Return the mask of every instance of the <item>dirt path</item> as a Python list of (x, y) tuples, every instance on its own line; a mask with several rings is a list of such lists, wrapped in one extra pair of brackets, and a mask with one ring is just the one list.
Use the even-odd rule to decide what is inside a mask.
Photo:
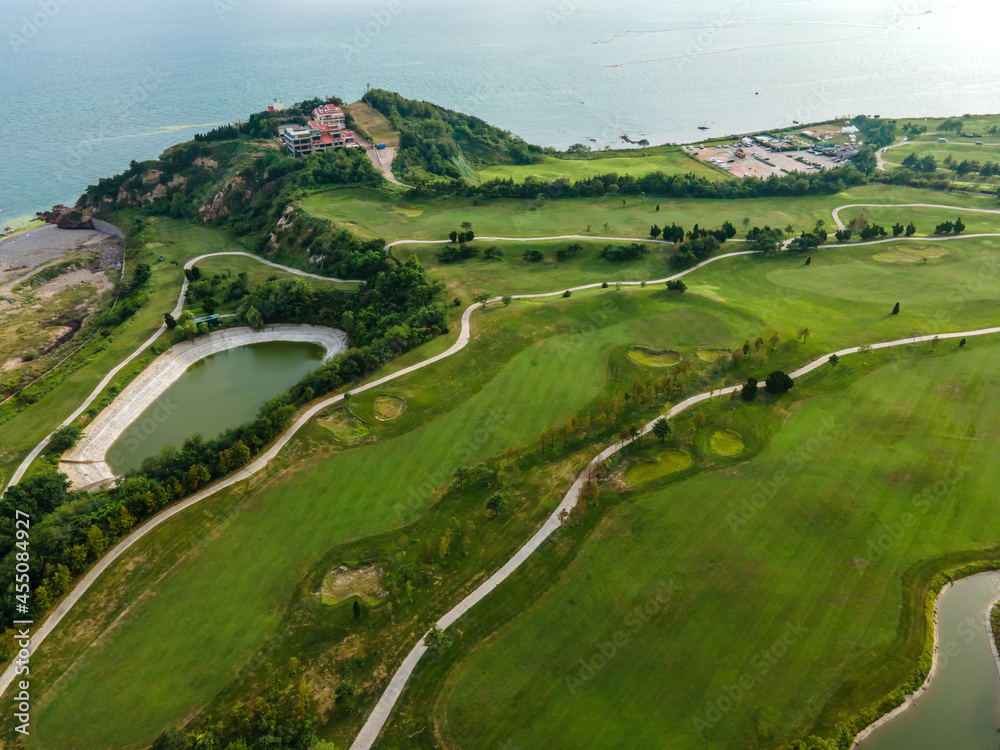
[[(849, 204), (835, 208), (832, 212), (833, 219), (838, 229), (842, 230), (846, 227), (839, 217), (840, 211), (853, 208), (875, 207), (884, 208), (918, 207), (947, 209), (951, 210), (983, 213), (1000, 214), (1000, 209), (984, 209), (921, 203), (901, 204), (885, 204), (863, 203), (861, 204)], [(963, 235), (953, 235), (945, 237), (926, 237), (922, 238), (914, 237), (895, 237), (882, 241), (892, 241), (929, 240), (937, 241), (962, 237), (995, 236), (992, 232), (983, 234)]]
[[(273, 445), (241, 470), (153, 516), (121, 540), (96, 563), (56, 608), (50, 612), (32, 636), (29, 649), (32, 654), (107, 568), (141, 538), (169, 519), (210, 496), (249, 478), (266, 467), (303, 426), (323, 410), (343, 400), (343, 393), (318, 402), (299, 417)], [(560, 513), (575, 506), (580, 489), (594, 466), (623, 448), (625, 444), (616, 442), (597, 455), (578, 476), (558, 507), (538, 531), (504, 566), (437, 621), (438, 628), (447, 628), (515, 571), (560, 524)], [(352, 746), (350, 750), (368, 750), (376, 741), (406, 683), (426, 649), (422, 636), (394, 675)], [(352, 393), (367, 391), (433, 364), (464, 350), (471, 338), (471, 315), (483, 305), (476, 303), (464, 310), (459, 337), (448, 350), (421, 362), (352, 389)], [(969, 337), (1000, 333), (1000, 326), (961, 332), (947, 332), (872, 344), (873, 350), (938, 339)], [(729, 394), (743, 386), (737, 385), (689, 397), (645, 425), (640, 431), (640, 436), (646, 435), (660, 416), (671, 417), (713, 396)], [(165, 329), (165, 324), (143, 345), (113, 370), (64, 424), (72, 422), (99, 394), (116, 373), (146, 349)], [(717, 256), (664, 279), (645, 282), (651, 284), (681, 278), (713, 262), (753, 252), (741, 251)], [(21, 464), (8, 486), (14, 485), (45, 446), (47, 436)], [(790, 373), (796, 379), (826, 364), (831, 355), (825, 355)], [(13, 662), (0, 677), (0, 696), (8, 689), (15, 677)], [(185, 278), (173, 315), (180, 315), (188, 283)], [(552, 293), (513, 296), (516, 300), (563, 295), (564, 289)], [(857, 346), (832, 353), (840, 357), (858, 353)], [(865, 204), (852, 204), (833, 209), (834, 221), (839, 223), (839, 210)], [(186, 268), (213, 254), (207, 254), (187, 261)], [(940, 208), (956, 208), (931, 204), (903, 204)], [(590, 284), (575, 289), (592, 288), (601, 284)], [(622, 282), (623, 285), (639, 285), (643, 282)], [(386, 247), (408, 242), (400, 239)], [(309, 275), (294, 269), (284, 269), (294, 273)], [(878, 244), (871, 242), (841, 246)], [(270, 266), (282, 267), (259, 258)], [(220, 253), (254, 256), (248, 253)], [(532, 238), (516, 238), (527, 242)]]

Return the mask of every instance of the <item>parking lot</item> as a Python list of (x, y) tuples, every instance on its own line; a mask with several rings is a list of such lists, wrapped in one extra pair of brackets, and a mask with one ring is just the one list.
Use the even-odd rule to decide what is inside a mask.
[[(698, 159), (711, 163), (737, 177), (753, 176), (764, 179), (773, 174), (782, 174), (786, 172), (809, 172), (843, 165), (842, 157), (832, 157), (810, 153), (806, 150), (788, 151), (777, 153), (772, 152), (759, 145), (749, 146), (729, 145), (700, 148), (688, 147)], [(736, 153), (741, 150), (747, 155), (741, 159)], [(767, 164), (762, 159), (772, 164)]]

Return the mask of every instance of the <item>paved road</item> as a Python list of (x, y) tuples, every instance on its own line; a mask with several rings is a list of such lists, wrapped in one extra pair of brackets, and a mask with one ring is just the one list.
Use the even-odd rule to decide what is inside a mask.
[[(49, 613), (32, 637), (30, 651), (34, 652), (106, 569), (141, 538), (170, 518), (218, 492), (251, 477), (268, 465), (299, 430), (321, 411), (345, 398), (342, 394), (321, 401), (302, 414), (272, 446), (241, 470), (159, 513), (135, 529), (99, 560), (55, 609)], [(622, 448), (623, 444), (615, 443), (596, 456), (581, 473), (560, 504), (538, 532), (498, 571), (439, 620), (437, 625), (443, 629), (449, 626), (516, 570), (560, 524), (559, 514), (574, 505), (579, 491), (591, 468)], [(421, 638), (399, 668), (352, 746), (351, 750), (367, 750), (375, 742), (407, 680), (426, 649)], [(471, 338), (471, 316), (481, 305), (477, 302), (464, 310), (459, 338), (447, 351), (354, 389), (355, 393), (372, 389), (449, 357), (465, 348)], [(163, 324), (152, 337), (109, 374), (81, 406), (62, 424), (68, 424), (87, 408), (117, 373), (156, 340), (166, 328)], [(670, 417), (716, 395), (728, 394), (742, 386), (734, 386), (693, 396), (671, 408), (664, 416)], [(717, 256), (669, 277), (647, 283), (659, 283), (685, 276), (710, 263), (751, 252), (742, 251)], [(44, 448), (47, 436), (20, 465), (8, 487), (20, 480), (28, 466)], [(975, 336), (1000, 333), (1000, 327), (955, 333), (943, 333), (936, 336), (941, 339)], [(872, 345), (873, 350), (934, 339), (935, 334)], [(14, 665), (10, 664), (0, 677), (0, 696), (4, 693), (14, 679)], [(821, 366), (829, 359), (827, 354), (792, 373), (795, 378)], [(185, 278), (173, 315), (180, 316), (188, 283)], [(562, 295), (563, 289), (546, 294), (516, 295), (517, 300)], [(256, 258), (269, 265), (293, 273), (308, 276), (313, 275)], [(186, 268), (214, 254), (207, 254), (187, 261)], [(841, 209), (868, 204), (855, 204), (834, 209), (834, 220), (839, 223), (838, 213)], [(850, 348), (835, 353), (845, 357), (858, 349)], [(639, 431), (645, 436), (652, 428), (653, 420)], [(592, 284), (573, 288), (578, 290), (597, 287), (601, 284)], [(529, 241), (541, 238), (507, 238), (516, 241)], [(955, 208), (928, 204), (906, 204), (942, 208)], [(219, 253), (256, 257), (249, 253)], [(632, 241), (636, 238), (598, 238)], [(638, 285), (642, 282), (621, 282), (625, 285)], [(401, 240), (390, 245), (404, 244), (409, 241)]]
[[(947, 209), (951, 210), (995, 214), (1000, 214), (1000, 209), (984, 209), (921, 203), (898, 204), (859, 203), (861, 204), (849, 204), (835, 208), (832, 212), (833, 219), (839, 229), (843, 230), (845, 226), (839, 217), (839, 213), (844, 209), (871, 207), (886, 208), (915, 207)], [(883, 242), (904, 240), (908, 241), (915, 240), (936, 241), (961, 237), (986, 236), (996, 236), (996, 234), (988, 233), (987, 234), (965, 235), (952, 235), (944, 237), (926, 237), (922, 238), (912, 237), (905, 237), (888, 238)]]

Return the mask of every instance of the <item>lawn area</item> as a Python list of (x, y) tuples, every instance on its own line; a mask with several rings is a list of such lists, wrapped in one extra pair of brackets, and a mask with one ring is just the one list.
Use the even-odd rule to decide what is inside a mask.
[[(952, 342), (913, 351), (856, 355), (810, 376), (775, 406), (717, 400), (704, 408), (705, 426), (679, 416), (671, 442), (647, 440), (627, 458), (649, 458), (630, 469), (642, 488), (607, 487), (598, 513), (541, 553), (456, 627), (456, 650), (415, 678), (414, 701), (392, 722), (387, 747), (431, 747), (436, 736), (418, 732), (431, 712), (446, 745), (462, 747), (618, 746), (625, 730), (636, 746), (745, 747), (749, 736), (765, 747), (789, 740), (819, 721), (828, 698), (876, 657), (884, 657), (895, 634), (901, 595), (896, 577), (916, 562), (947, 551), (978, 548), (996, 538), (988, 488), (1000, 478), (991, 454), (1000, 413), (987, 388), (1000, 344), (974, 338), (962, 352)], [(376, 419), (385, 389), (353, 395), (349, 407), (371, 430), (357, 442), (342, 442), (316, 423), (305, 428), (261, 474), (166, 522), (117, 560), (37, 652), (32, 664), (37, 713), (30, 747), (100, 747), (147, 743), (163, 728), (240, 697), (261, 671), (256, 653), (275, 662), (295, 654), (328, 704), (329, 736), (347, 743), (424, 623), (402, 606), (372, 616), (401, 622), (398, 638), (359, 656), (348, 603), (302, 624), (327, 573), (341, 563), (388, 560), (418, 542), (413, 524), (439, 533), (462, 520), (445, 490), (458, 466), (474, 466), (520, 444), (535, 447), (540, 432), (649, 377), (696, 367), (686, 385), (703, 389), (803, 363), (835, 348), (996, 323), (996, 239), (952, 239), (925, 263), (892, 263), (874, 258), (897, 247), (821, 248), (812, 255), (720, 260), (689, 275), (685, 295), (658, 288), (599, 289), (548, 300), (493, 304), (473, 317), (473, 340), (461, 353), (393, 382), (391, 395), (407, 406), (391, 421)], [(652, 221), (714, 226), (726, 219), (805, 228), (840, 204), (859, 202), (939, 202), (991, 206), (992, 200), (871, 185), (834, 196), (726, 201), (639, 201), (557, 200), (532, 213), (519, 201), (428, 200), (404, 206), (370, 191), (348, 190), (311, 195), (302, 205), (394, 239), (398, 236), (442, 238), (466, 219), (480, 234), (529, 235), (580, 232), (579, 222), (608, 220), (609, 232), (640, 237)], [(559, 263), (553, 253), (566, 243), (532, 243), (548, 256), (536, 265), (520, 260), (527, 243), (501, 243), (504, 260), (438, 264), (435, 247), (395, 248), (400, 259), (413, 252), (467, 304), (474, 293), (549, 291), (618, 274), (668, 275), (665, 255), (654, 251), (641, 263), (612, 264), (597, 257), (605, 242), (587, 241), (578, 257)], [(440, 614), (519, 546), (557, 502), (593, 446), (575, 455), (536, 463), (511, 479), (517, 498), (507, 519), (484, 529), (467, 578), (456, 581), (424, 571), (426, 611)], [(888, 555), (865, 558), (868, 543), (913, 506), (916, 493), (946, 475), (950, 456), (970, 470), (936, 497)], [(227, 233), (165, 221), (158, 227), (168, 261), (236, 247)], [(178, 266), (156, 264), (157, 301), (139, 313), (154, 330), (181, 286)], [(693, 722), (746, 671), (755, 679), (742, 700), (707, 728)], [(876, 698), (911, 666), (901, 650), (880, 679), (864, 682), (837, 710)], [(364, 680), (358, 713), (346, 717), (332, 708), (331, 690), (349, 669)], [(779, 343), (718, 372), (712, 354), (778, 331)], [(567, 682), (620, 629), (626, 640), (594, 675)], [(781, 470), (790, 478), (736, 527), (751, 487), (767, 487)], [(939, 210), (877, 209), (879, 224), (914, 219), (922, 233)], [(630, 348), (677, 352), (678, 366), (652, 369), (628, 357)], [(453, 331), (394, 361), (386, 372), (444, 351), (457, 334)], [(785, 636), (793, 622), (796, 642), (762, 673), (753, 660)], [(269, 275), (274, 271), (245, 257), (203, 262), (203, 273), (238, 267)], [(658, 612), (633, 628), (628, 613), (650, 601)]]
[(519, 182), (532, 178), (548, 181), (564, 178), (574, 181), (611, 173), (639, 177), (658, 171), (669, 175), (691, 173), (714, 180), (735, 179), (701, 161), (686, 154), (677, 147), (659, 148), (653, 153), (638, 149), (629, 151), (621, 155), (603, 155), (592, 158), (570, 158), (545, 157), (541, 163), (526, 165), (500, 165), (488, 167), (478, 172), (479, 179), (484, 182), (494, 179), (512, 179)]
[(379, 112), (364, 102), (358, 101), (344, 107), (345, 111), (349, 112), (361, 127), (365, 129), (372, 138), (374, 144), (384, 143), (390, 147), (398, 147), (400, 134), (392, 128), (391, 123)]
[[(797, 361), (806, 361), (826, 352), (853, 345), (904, 338), (911, 335), (960, 330), (997, 324), (995, 300), (1000, 293), (1000, 277), (995, 273), (1000, 238), (970, 238), (953, 240), (937, 245), (925, 244), (946, 254), (923, 263), (888, 263), (874, 257), (893, 250), (895, 243), (850, 248), (828, 245), (815, 252), (808, 267), (801, 256), (785, 253), (771, 259), (749, 256), (718, 261), (686, 277), (690, 291), (722, 297), (729, 307), (759, 317), (791, 347), (798, 347)], [(794, 341), (802, 327), (811, 331), (805, 343)], [(900, 315), (890, 315), (895, 302), (900, 302)], [(760, 334), (767, 341), (771, 332), (763, 330)]]
[[(1000, 126), (1000, 114), (983, 114), (960, 118), (963, 123), (963, 130), (970, 133), (981, 133), (985, 134), (988, 129), (995, 126)], [(904, 118), (897, 120), (898, 125), (897, 130), (901, 133), (903, 125), (910, 123), (925, 127), (928, 132), (935, 133), (939, 130), (941, 123), (950, 118), (942, 117), (930, 117), (928, 118)], [(953, 134), (945, 134), (945, 137), (952, 138)], [(930, 137), (922, 134), (920, 138)], [(958, 117), (957, 114), (951, 117)]]
[[(928, 203), (989, 208), (996, 207), (992, 199), (891, 186), (871, 185), (851, 189), (835, 195), (796, 198), (774, 197), (739, 200), (638, 198), (629, 196), (617, 197), (559, 199), (532, 211), (528, 200), (500, 199), (492, 200), (458, 197), (415, 199), (406, 202), (365, 189), (336, 190), (313, 194), (300, 202), (305, 210), (351, 229), (361, 238), (444, 240), (465, 221), (471, 222), (478, 236), (532, 237), (574, 234), (646, 238), (651, 225), (676, 223), (690, 230), (694, 223), (714, 228), (729, 220), (742, 232), (742, 218), (748, 218), (752, 225), (793, 226), (796, 232), (811, 228), (817, 219), (823, 219), (832, 228), (831, 210), (838, 206), (851, 203)], [(905, 209), (901, 216), (920, 218), (919, 209)], [(966, 221), (974, 214), (963, 214)]]
[[(987, 136), (982, 139), (959, 139), (949, 138), (947, 143), (938, 143), (936, 139), (929, 141), (914, 141), (891, 148), (882, 156), (885, 161), (896, 164), (901, 164), (905, 158), (911, 154), (915, 154), (919, 158), (929, 155), (935, 156), (939, 167), (949, 154), (957, 162), (965, 160), (975, 160), (981, 163), (987, 161), (1000, 162), (1000, 136)], [(975, 145), (976, 140), (983, 140), (982, 146)]]
[[(665, 300), (662, 295), (634, 295), (598, 305), (594, 299), (531, 303), (492, 308), (477, 321), (475, 341), (462, 354), (394, 383), (394, 394), (405, 399), (408, 408), (389, 423), (374, 419), (374, 393), (351, 403), (378, 439), (337, 453), (314, 430), (299, 436), (264, 475), (233, 491), (223, 493), (165, 524), (140, 542), (109, 571), (39, 651), (37, 684), (41, 698), (35, 741), (46, 746), (104, 746), (149, 741), (163, 726), (189, 715), (229, 686), (235, 672), (275, 633), (291, 600), (310, 594), (301, 590), (303, 575), (339, 544), (395, 529), (421, 515), (458, 464), (474, 464), (512, 444), (533, 442), (543, 427), (563, 421), (596, 398), (614, 380), (631, 378), (632, 369), (609, 369), (609, 358), (624, 362), (618, 341), (639, 339), (657, 345), (666, 340), (688, 350), (729, 340), (749, 324), (709, 301), (696, 298)], [(524, 531), (494, 540), (506, 555), (522, 542)], [(53, 691), (53, 683), (74, 661), (77, 667)], [(541, 513), (559, 500), (549, 495), (532, 513)], [(133, 601), (128, 617), (109, 630), (111, 623)], [(122, 691), (121, 684), (143, 684), (145, 691)], [(122, 718), (114, 723), (98, 720), (110, 713)], [(569, 366), (575, 377), (562, 377)]]
[[(564, 570), (546, 554), (493, 593), (474, 617), (457, 622), (454, 667), (429, 668), (413, 682), (404, 711), (396, 716), (384, 745), (401, 748), (430, 746), (409, 736), (431, 718), (443, 745), (467, 748), (522, 747), (620, 747), (624, 735), (634, 747), (691, 748), (775, 747), (800, 737), (889, 692), (909, 675), (923, 642), (922, 625), (911, 628), (893, 645), (901, 620), (907, 622), (900, 577), (910, 567), (949, 552), (978, 550), (1000, 539), (993, 489), (1000, 477), (995, 451), (1000, 405), (986, 387), (1000, 352), (999, 343), (978, 339), (970, 349), (909, 360), (904, 357), (864, 369), (856, 360), (797, 384), (781, 408), (718, 402), (698, 435), (741, 423), (740, 433), (767, 428), (773, 435), (760, 454), (734, 467), (636, 489), (617, 502), (602, 495), (601, 519)], [(551, 586), (539, 596), (540, 570), (552, 574)], [(496, 621), (508, 623), (491, 637)], [(843, 371), (858, 368), (852, 380)]]

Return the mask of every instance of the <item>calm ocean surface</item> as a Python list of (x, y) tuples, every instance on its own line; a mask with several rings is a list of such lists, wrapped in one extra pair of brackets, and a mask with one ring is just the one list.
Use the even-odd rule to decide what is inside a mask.
[(716, 136), (859, 112), (890, 116), (1000, 112), (1000, 49), (994, 37), (1000, 21), (1000, 3), (959, 0), (643, 0), (592, 2), (585, 0), (386, 0), (1, 0), (0, 11), (0, 224), (60, 202), (71, 202), (96, 178), (120, 172), (132, 159), (143, 160), (213, 124), (233, 121), (278, 99), (287, 103), (330, 93), (350, 101), (361, 97), (367, 83), (478, 115), (533, 142), (561, 147), (593, 137), (600, 144), (618, 144), (621, 132), (657, 143), (696, 140), (703, 124)]

